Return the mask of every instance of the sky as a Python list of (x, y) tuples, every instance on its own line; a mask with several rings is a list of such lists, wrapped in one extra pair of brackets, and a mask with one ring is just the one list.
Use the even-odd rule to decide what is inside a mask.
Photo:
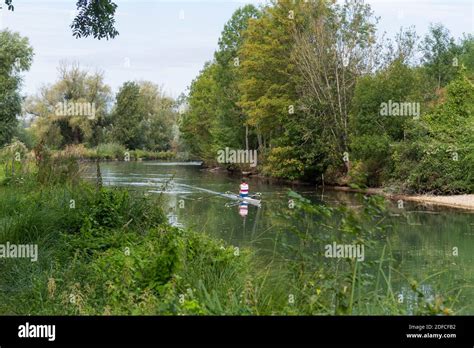
[[(75, 39), (69, 27), (75, 12), (75, 0), (14, 0), (15, 12), (0, 10), (0, 31), (7, 28), (29, 38), (35, 53), (34, 61), (30, 70), (24, 74), (23, 94), (36, 94), (41, 86), (54, 83), (57, 79), (57, 68), (61, 62), (76, 62), (89, 71), (103, 71), (106, 82), (115, 94), (124, 82), (132, 80), (148, 80), (161, 86), (168, 95), (175, 97), (184, 92), (202, 68), (206, 61), (212, 60), (222, 29), (235, 10), (247, 3), (258, 5), (266, 2), (255, 0), (186, 0), (116, 0), (118, 7), (116, 22), (120, 35), (113, 40)], [(474, 0), (368, 0), (376, 16), (380, 17), (378, 29), (392, 37), (402, 27), (414, 26), (418, 35), (425, 35), (431, 23), (443, 23), (457, 39), (464, 33), (474, 33)]]

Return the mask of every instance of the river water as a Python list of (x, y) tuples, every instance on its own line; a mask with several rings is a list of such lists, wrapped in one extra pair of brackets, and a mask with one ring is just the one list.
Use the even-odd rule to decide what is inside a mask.
[[(322, 191), (310, 186), (289, 186), (272, 184), (263, 179), (249, 179), (250, 193), (261, 192), (263, 204), (260, 208), (253, 206), (244, 207), (233, 201), (219, 195), (228, 191), (237, 193), (240, 182), (239, 177), (209, 172), (201, 169), (199, 163), (153, 162), (107, 162), (101, 164), (103, 183), (107, 185), (126, 187), (131, 190), (143, 190), (150, 194), (162, 194), (166, 203), (168, 219), (175, 226), (191, 228), (224, 240), (237, 247), (251, 247), (263, 255), (270, 254), (277, 248), (282, 233), (285, 233), (285, 223), (289, 225), (291, 221), (282, 222), (278, 217), (286, 214), (288, 207), (288, 190), (292, 189), (315, 202), (331, 205), (346, 204), (358, 205), (355, 194), (328, 190)], [(402, 210), (395, 202), (390, 202), (386, 221), (393, 226), (390, 232), (390, 242), (396, 270), (390, 280), (394, 289), (400, 294), (410, 294), (404, 279), (416, 279), (420, 284), (424, 280), (421, 290), (428, 296), (435, 296), (434, 289), (442, 285), (444, 289), (463, 287), (459, 300), (458, 309), (460, 314), (474, 314), (474, 216), (472, 212), (423, 205), (418, 203), (405, 202)], [(86, 177), (95, 179), (95, 166), (89, 166)], [(291, 243), (292, 239), (288, 238), (287, 242)], [(442, 274), (434, 275), (442, 270)]]

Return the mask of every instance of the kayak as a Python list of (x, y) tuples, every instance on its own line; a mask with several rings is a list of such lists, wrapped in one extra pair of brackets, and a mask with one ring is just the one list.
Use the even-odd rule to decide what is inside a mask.
[(240, 197), (240, 195), (234, 194), (230, 192), (222, 193), (221, 193), (206, 189), (188, 185), (184, 184), (180, 185), (184, 187), (188, 187), (191, 189), (198, 190), (204, 192), (205, 192), (218, 196), (231, 199), (240, 201), (244, 203), (246, 203), (259, 207), (261, 206), (261, 200), (249, 197)]

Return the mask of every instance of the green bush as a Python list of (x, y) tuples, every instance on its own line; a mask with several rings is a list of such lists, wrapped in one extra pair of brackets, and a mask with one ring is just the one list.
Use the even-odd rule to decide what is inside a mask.
[(425, 115), (418, 121), (413, 121), (411, 128), (407, 129), (407, 140), (395, 144), (392, 158), (394, 165), (393, 178), (401, 183), (409, 192), (423, 193), (427, 192), (439, 194), (474, 193), (474, 86), (462, 74), (447, 86), (447, 96), (445, 102), (441, 104), (430, 113)]
[(77, 184), (80, 179), (80, 169), (78, 160), (75, 155), (65, 152), (57, 153), (53, 153), (41, 143), (35, 147), (34, 151), (36, 159), (36, 165), (37, 169), (36, 176), (36, 180), (40, 183), (44, 185), (71, 184)]
[(304, 174), (304, 163), (298, 159), (299, 157), (295, 155), (295, 148), (288, 146), (286, 147), (276, 147), (271, 149), (270, 152), (266, 158), (265, 164), (263, 168), (264, 173), (273, 177), (294, 180), (301, 178)]
[(356, 159), (355, 163), (352, 164), (351, 172), (349, 174), (356, 184), (371, 187), (376, 187), (381, 185), (391, 169), (390, 158), (391, 153), (390, 144), (391, 141), (389, 136), (385, 134), (386, 135), (368, 135), (352, 137), (351, 148), (352, 157)]
[(121, 159), (121, 160), (125, 157), (125, 153), (127, 150), (124, 146), (117, 143), (108, 143), (104, 144), (100, 144), (97, 148), (97, 156), (100, 158), (111, 160), (117, 159)]
[(175, 154), (172, 152), (157, 152), (142, 150), (132, 150), (134, 151), (130, 151), (130, 154), (133, 159), (138, 160), (169, 160), (174, 158)]

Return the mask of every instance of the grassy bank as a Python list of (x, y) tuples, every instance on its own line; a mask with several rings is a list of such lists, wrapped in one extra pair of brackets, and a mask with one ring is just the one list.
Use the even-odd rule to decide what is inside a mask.
[(54, 151), (59, 156), (71, 156), (77, 159), (86, 160), (113, 160), (121, 161), (156, 160), (168, 160), (176, 158), (176, 153), (169, 151), (158, 151), (136, 150), (129, 150), (120, 144), (112, 143), (106, 143), (94, 148), (87, 148), (83, 145), (71, 145), (60, 151)]
[[(0, 187), (0, 244), (38, 244), (39, 254), (37, 263), (27, 259), (0, 259), (0, 314), (72, 315), (76, 314), (93, 315), (123, 314), (128, 315), (293, 315), (396, 314), (446, 314), (455, 313), (461, 285), (456, 288), (432, 287), (435, 295), (431, 297), (419, 290), (423, 285), (423, 280), (403, 279), (412, 296), (401, 302), (391, 284), (391, 279), (398, 277), (393, 268), (389, 245), (380, 256), (373, 253), (375, 243), (386, 243), (388, 226), (383, 225), (384, 215), (383, 200), (379, 197), (364, 198), (363, 208), (356, 211), (345, 207), (333, 208), (314, 205), (295, 193), (290, 194), (295, 206), (287, 214), (299, 216), (301, 223), (297, 226), (289, 224), (283, 216), (280, 221), (300, 243), (288, 243), (284, 238), (274, 241), (280, 250), (269, 259), (250, 249), (239, 249), (206, 235), (169, 226), (161, 209), (160, 197), (101, 187), (100, 179), (95, 185), (76, 179), (77, 167), (74, 159), (56, 161), (45, 157), (44, 162), (18, 180), (7, 179)], [(320, 246), (335, 242), (343, 244), (358, 243), (366, 246), (365, 262), (357, 262), (353, 259), (329, 259), (321, 255)], [(312, 226), (311, 222), (318, 221), (316, 232)]]
[(97, 189), (85, 184), (74, 186), (33, 187), (28, 183), (23, 187), (2, 187), (0, 202), (0, 244), (38, 244), (39, 256), (37, 263), (21, 259), (4, 259), (0, 264), (2, 279), (0, 287), (0, 314), (174, 314), (201, 311), (186, 291), (189, 279), (198, 277), (197, 272), (212, 273), (216, 279), (234, 275), (243, 264), (235, 260), (231, 249), (220, 249), (223, 244), (192, 232), (179, 230), (168, 226), (155, 198), (129, 195), (126, 191), (119, 190)]

